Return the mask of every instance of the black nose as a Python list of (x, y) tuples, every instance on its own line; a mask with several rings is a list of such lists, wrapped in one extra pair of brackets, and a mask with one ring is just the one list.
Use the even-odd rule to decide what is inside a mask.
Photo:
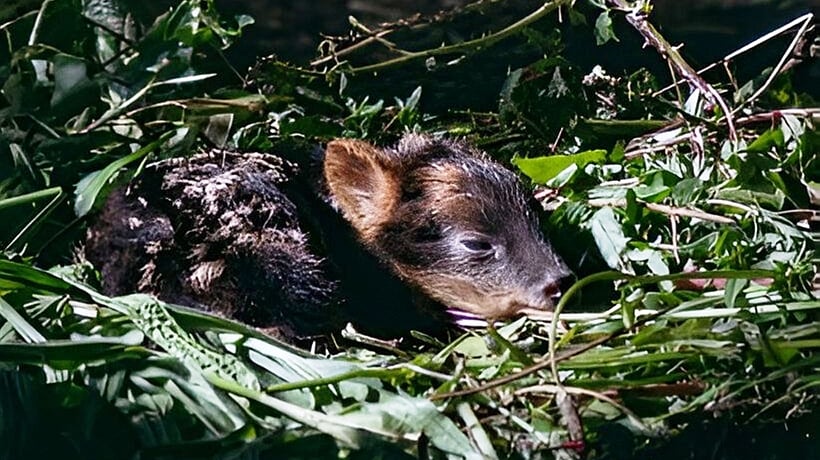
[(544, 296), (549, 299), (555, 304), (559, 301), (564, 292), (565, 292), (575, 283), (575, 277), (572, 275), (566, 275), (557, 280), (551, 280), (544, 289)]
[(557, 302), (560, 298), (562, 294), (562, 289), (559, 282), (554, 282), (547, 285), (543, 292), (544, 293), (544, 297), (553, 301), (553, 303)]

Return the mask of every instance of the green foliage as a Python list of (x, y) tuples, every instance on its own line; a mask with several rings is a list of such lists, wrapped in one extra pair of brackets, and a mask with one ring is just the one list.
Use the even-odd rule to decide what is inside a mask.
[(606, 10), (600, 13), (595, 23), (595, 31), (596, 43), (601, 46), (611, 40), (617, 40), (612, 27), (612, 20), (609, 14), (609, 11)]
[[(4, 431), (10, 418), (72, 435), (69, 457), (88, 458), (101, 455), (192, 456), (317, 458), (329, 456), (532, 457), (568, 452), (567, 409), (556, 401), (573, 394), (593, 453), (613, 442), (607, 433), (626, 427), (637, 444), (677, 432), (684, 424), (724, 412), (757, 421), (780, 420), (815, 409), (820, 331), (816, 241), (820, 140), (814, 127), (819, 109), (791, 83), (789, 71), (774, 69), (744, 84), (707, 75), (731, 105), (733, 124), (702, 91), (661, 90), (654, 76), (641, 68), (616, 77), (597, 66), (585, 76), (563, 48), (560, 27), (547, 6), (528, 14), (516, 28), (493, 34), (468, 30), (463, 41), (429, 51), (407, 52), (401, 41), (416, 30), (397, 26), (357, 37), (364, 41), (377, 34), (394, 59), (353, 44), (333, 43), (332, 67), (298, 67), (269, 58), (260, 60), (243, 79), (222, 56), (251, 18), (221, 18), (211, 1), (185, 1), (156, 16), (133, 2), (57, 0), (43, 3), (24, 1), (0, 9), (5, 44), (0, 54), (0, 220), (0, 351), (0, 456), (24, 457), (28, 431)], [(138, 174), (146, 163), (211, 147), (284, 152), (295, 142), (319, 143), (340, 135), (388, 143), (410, 129), (464, 137), (520, 170), (551, 215), (544, 228), (581, 279), (564, 295), (554, 316), (545, 312), (487, 329), (473, 328), (448, 344), (424, 337), (401, 350), (347, 347), (334, 357), (300, 351), (237, 323), (137, 295), (112, 298), (98, 292), (93, 266), (69, 263), (86, 221), (111, 190)], [(613, 24), (650, 6), (642, 1), (627, 12), (600, 1), (570, 9), (571, 23), (603, 44), (615, 40)], [(427, 109), (457, 98), (459, 78), (475, 74), (500, 82), (494, 93), (475, 103), (489, 111)], [(104, 427), (90, 425), (97, 414), (129, 432), (116, 435), (122, 445), (94, 444), (88, 433), (110, 436)], [(30, 414), (53, 410), (71, 424), (88, 423), (91, 430), (67, 430)], [(461, 14), (504, 6), (487, 1)], [(391, 86), (396, 78), (414, 83), (406, 90)], [(419, 25), (421, 35), (442, 24)]]

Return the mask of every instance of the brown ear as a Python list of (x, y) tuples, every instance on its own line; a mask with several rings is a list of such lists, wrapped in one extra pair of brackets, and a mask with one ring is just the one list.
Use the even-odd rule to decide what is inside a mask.
[(329, 143), (325, 152), (324, 167), (324, 174), (331, 193), (337, 202), (343, 214), (366, 242), (372, 241), (382, 226), (388, 219), (398, 201), (400, 192), (398, 167), (396, 161), (392, 159), (380, 149), (364, 141), (347, 139), (337, 139)]

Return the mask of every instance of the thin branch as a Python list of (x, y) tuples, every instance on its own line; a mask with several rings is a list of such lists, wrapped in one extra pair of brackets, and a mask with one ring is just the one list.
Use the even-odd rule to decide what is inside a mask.
[[(430, 400), (436, 400), (469, 395), (485, 391), (520, 379), (526, 376), (555, 365), (555, 363), (565, 360), (594, 348), (626, 332), (626, 328), (619, 328), (611, 333), (573, 349), (559, 355), (554, 355), (554, 342), (551, 348), (551, 352), (547, 358), (512, 374), (492, 380), (476, 387), (444, 393), (432, 394)], [(573, 295), (586, 285), (596, 281), (621, 279), (629, 276), (616, 272), (610, 271), (591, 275), (575, 283), (559, 301), (556, 307), (556, 313), (553, 319), (557, 317), (563, 307)], [(552, 327), (557, 327), (555, 320)]]
[(744, 106), (750, 103), (759, 97), (769, 86), (780, 73), (800, 41), (803, 37), (811, 23), (813, 15), (809, 14), (805, 16), (805, 20), (788, 47), (777, 64), (772, 70), (767, 79), (755, 92), (738, 107), (734, 111), (738, 111)]
[(757, 215), (758, 211), (752, 207), (739, 203), (727, 200), (721, 199), (707, 199), (705, 203), (715, 206), (722, 206), (731, 207), (742, 211), (750, 214)]
[[(661, 141), (652, 142), (652, 140), (661, 137), (671, 129), (675, 129), (681, 124), (679, 119), (672, 122), (661, 130), (634, 138), (627, 144), (627, 148), (625, 152), (625, 158), (631, 159), (642, 155), (664, 150), (668, 147), (685, 142), (689, 142), (693, 136), (693, 132), (683, 132), (673, 137), (666, 138)], [(762, 112), (735, 119), (735, 126), (743, 126), (756, 123), (776, 121), (784, 115), (789, 115), (798, 117), (809, 118), (816, 120), (820, 120), (820, 108), (786, 108)], [(642, 148), (641, 145), (647, 145)]]
[(119, 116), (132, 105), (148, 94), (153, 89), (160, 86), (174, 84), (178, 84), (195, 82), (210, 78), (217, 74), (204, 74), (174, 78), (157, 82), (155, 74), (147, 84), (128, 99), (122, 102), (117, 106), (111, 108), (101, 115), (101, 117), (78, 132), (82, 134), (89, 132), (101, 126), (113, 118)]
[(401, 358), (409, 358), (409, 354), (399, 348), (399, 340), (385, 340), (369, 336), (359, 332), (355, 329), (352, 323), (348, 323), (345, 328), (341, 332), (342, 337), (349, 340), (382, 350), (385, 350)]
[(9, 27), (20, 21), (29, 17), (30, 16), (38, 14), (38, 10), (33, 10), (19, 16), (4, 23), (0, 24), (0, 31), (5, 31)]
[(562, 391), (571, 394), (591, 397), (609, 404), (618, 409), (636, 425), (646, 432), (652, 432), (639, 416), (622, 404), (616, 401), (608, 395), (588, 389), (576, 387), (568, 387), (546, 384), (541, 384), (527, 387), (520, 389), (515, 392), (516, 395), (524, 395), (536, 393), (544, 393), (557, 394)]
[[(483, 12), (484, 7), (504, 0), (493, 0), (488, 2), (482, 1), (477, 1), (446, 11), (441, 11), (431, 17), (420, 15), (416, 15), (410, 18), (405, 18), (393, 23), (381, 26), (382, 28), (375, 33), (351, 16), (348, 20), (354, 28), (364, 32), (364, 38), (357, 37), (360, 41), (353, 43), (337, 51), (331, 48), (328, 55), (319, 57), (310, 62), (310, 67), (316, 67), (344, 56), (375, 42), (381, 43), (391, 51), (401, 54), (409, 54), (413, 52), (397, 48), (395, 44), (383, 38), (397, 31), (409, 29), (417, 26), (441, 23), (458, 15), (465, 12)], [(327, 42), (334, 44), (332, 37)]]
[[(692, 136), (692, 132), (684, 132), (681, 134), (664, 140), (649, 143), (649, 146), (642, 148), (636, 147), (630, 149), (630, 145), (634, 143), (634, 140), (629, 142), (625, 154), (625, 159), (631, 159), (646, 154), (664, 150), (668, 147), (689, 141)], [(636, 139), (656, 138), (668, 131), (666, 130), (649, 134)]]
[[(734, 224), (735, 220), (730, 218), (695, 209), (675, 207), (656, 203), (641, 202), (640, 203), (650, 210), (672, 216), (678, 216), (696, 218), (707, 221), (723, 224)], [(587, 201), (587, 204), (594, 207), (615, 207), (622, 208), (627, 206), (626, 199), (592, 199)]]
[(573, 0), (556, 0), (545, 3), (539, 8), (513, 24), (497, 32), (482, 37), (452, 45), (426, 50), (413, 52), (391, 59), (373, 64), (352, 68), (347, 71), (352, 74), (370, 72), (376, 72), (397, 65), (420, 59), (480, 49), (489, 47), (520, 32), (524, 28), (543, 18), (548, 14), (562, 6), (570, 4)]
[(32, 46), (37, 43), (37, 39), (44, 15), (46, 9), (52, 0), (45, 0), (41, 6), (37, 13), (36, 19), (29, 37), (28, 45)]
[(550, 358), (540, 361), (517, 372), (485, 383), (471, 388), (444, 393), (432, 394), (428, 399), (437, 400), (470, 395), (492, 389), (502, 385), (514, 382), (522, 378), (549, 367), (555, 362), (561, 362), (599, 346), (626, 332), (622, 327), (616, 331), (589, 342), (579, 347), (560, 354), (551, 359)]
[(464, 423), (465, 428), (469, 433), (485, 459), (488, 460), (499, 459), (498, 455), (487, 433), (473, 411), (468, 402), (462, 402), (456, 405), (456, 410)]
[(347, 47), (337, 52), (335, 50), (328, 55), (314, 60), (308, 64), (312, 67), (317, 67), (328, 62), (336, 60), (340, 57), (344, 56), (375, 42), (381, 42), (379, 39), (393, 32), (393, 29), (388, 29), (379, 32)]
[(791, 108), (787, 109), (781, 109), (758, 113), (737, 119), (736, 121), (738, 125), (743, 125), (756, 123), (760, 122), (777, 120), (784, 115), (789, 115), (808, 118), (816, 119), (820, 120), (820, 108)]
[(636, 9), (625, 0), (609, 0), (607, 1), (626, 13), (626, 19), (644, 38), (648, 44), (655, 48), (673, 67), (680, 75), (721, 109), (726, 120), (730, 140), (735, 143), (738, 139), (732, 116), (732, 112), (723, 98), (715, 89), (699, 76), (697, 72), (692, 68), (680, 54), (676, 47), (672, 46), (647, 19), (645, 12)]
[[(813, 13), (808, 13), (756, 39), (728, 54), (720, 60), (712, 63), (696, 72), (699, 76), (718, 66), (727, 64), (737, 57), (780, 35), (802, 23), (810, 23), (813, 17)], [(675, 80), (674, 82), (655, 92), (652, 96), (655, 97), (671, 89), (679, 84), (682, 80)]]

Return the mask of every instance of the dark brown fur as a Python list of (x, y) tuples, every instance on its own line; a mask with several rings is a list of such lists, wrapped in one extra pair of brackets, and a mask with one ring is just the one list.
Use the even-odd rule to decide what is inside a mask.
[(341, 326), (334, 277), (309, 244), (309, 238), (298, 218), (296, 206), (283, 191), (295, 174), (294, 167), (275, 156), (260, 154), (198, 154), (191, 159), (164, 161), (151, 165), (128, 190), (118, 189), (109, 198), (96, 222), (89, 230), (85, 255), (100, 269), (104, 290), (111, 295), (138, 291), (155, 294), (164, 300), (216, 312), (265, 329), (277, 336), (297, 337), (323, 333)]

